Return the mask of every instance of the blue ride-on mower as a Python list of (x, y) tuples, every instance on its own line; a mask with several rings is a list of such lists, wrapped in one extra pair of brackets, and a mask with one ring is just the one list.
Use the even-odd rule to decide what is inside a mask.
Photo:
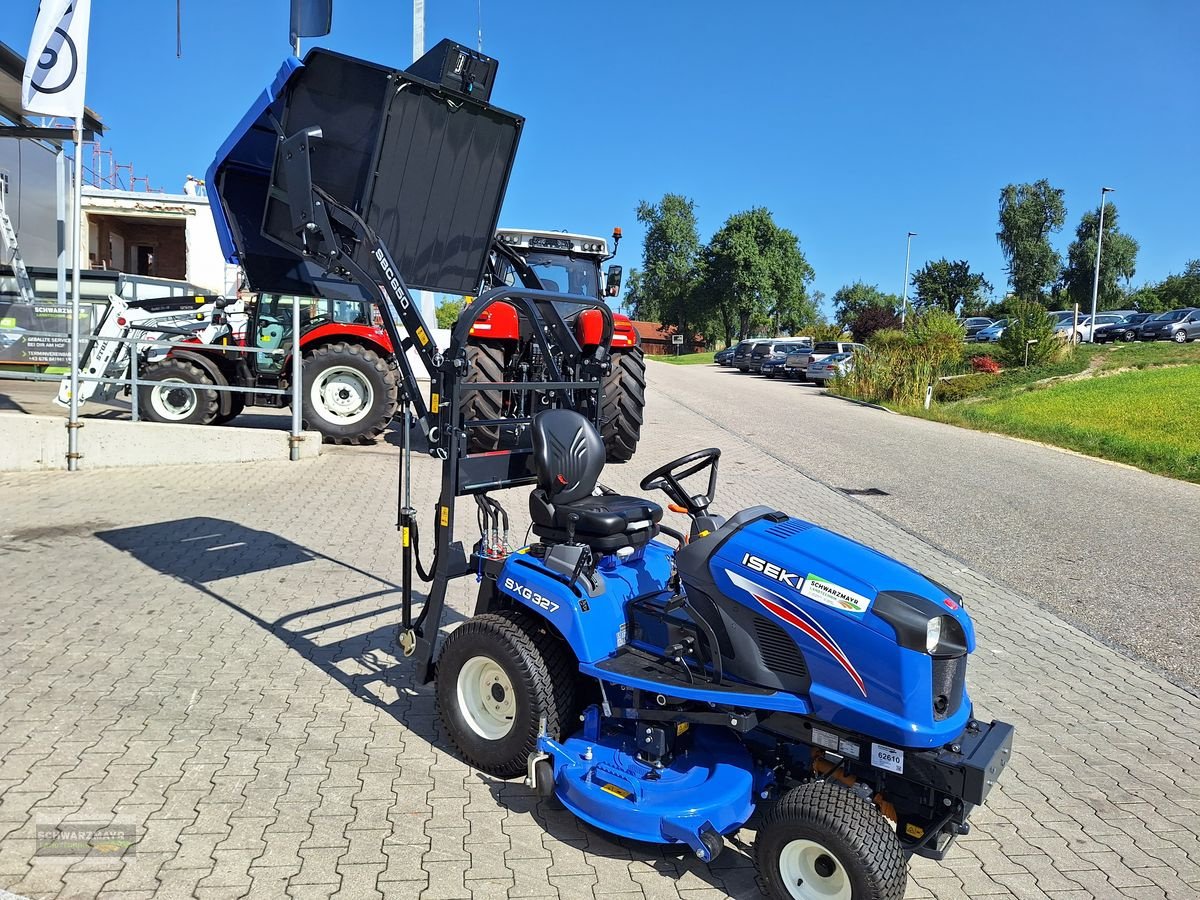
[[(662, 507), (651, 498), (618, 495), (599, 483), (606, 452), (598, 432), (614, 331), (612, 311), (600, 298), (544, 290), (535, 273), (492, 240), (523, 120), (489, 103), (497, 61), (445, 40), (412, 68), (398, 70), (319, 49), (287, 63), (222, 146), (209, 174), (219, 237), (256, 292), (374, 303), (400, 372), (402, 593), (398, 648), (434, 690), (445, 731), (468, 763), (493, 777), (526, 777), (530, 785), (596, 828), (639, 841), (678, 845), (707, 863), (747, 822), (757, 829), (754, 855), (771, 897), (888, 900), (904, 895), (909, 854), (941, 859), (1009, 760), (1011, 726), (976, 719), (964, 680), (975, 633), (961, 596), (874, 550), (768, 506), (754, 506), (725, 518), (713, 511), (720, 451), (695, 451), (648, 474), (640, 483), (690, 518), (685, 533), (662, 525)], [(536, 373), (516, 384), (468, 377), (471, 327), (496, 302), (515, 308), (540, 360)], [(442, 470), (429, 571), (419, 565), (417, 517), (410, 498), (412, 439), (420, 441)], [(465, 295), (495, 283), (462, 311), (445, 347), (439, 347), (409, 286)], [(508, 543), (509, 517), (491, 492), (526, 487), (535, 543), (515, 550)], [(446, 634), (441, 629), (448, 582), (472, 574), (481, 582), (474, 616)], [(478, 390), (527, 395), (504, 420), (464, 420), (464, 393)], [(457, 499), (474, 499), (480, 536), (468, 551), (455, 537)], [(471, 454), (470, 429), (502, 426), (516, 435), (507, 449)], [(413, 614), (413, 563), (429, 586), (418, 616)], [(413, 361), (427, 372), (427, 386), (415, 378)]]

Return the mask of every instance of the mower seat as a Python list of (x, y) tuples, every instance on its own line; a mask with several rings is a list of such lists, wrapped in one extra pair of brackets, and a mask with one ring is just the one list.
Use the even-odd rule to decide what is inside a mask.
[(627, 547), (641, 547), (657, 534), (662, 512), (661, 506), (642, 498), (610, 494), (593, 495), (605, 461), (605, 447), (594, 426), (583, 416), (571, 410), (553, 409), (537, 413), (532, 423), (533, 457), (538, 485), (529, 497), (533, 532), (547, 543), (568, 543), (573, 536), (575, 543), (586, 545), (599, 554), (608, 554)]

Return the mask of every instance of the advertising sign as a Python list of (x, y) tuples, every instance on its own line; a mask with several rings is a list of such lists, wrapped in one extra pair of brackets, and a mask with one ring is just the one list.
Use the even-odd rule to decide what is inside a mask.
[[(34, 304), (0, 301), (0, 364), (69, 366), (70, 308), (53, 304)], [(93, 325), (93, 307), (85, 303), (80, 308), (80, 332), (84, 339), (91, 333)]]

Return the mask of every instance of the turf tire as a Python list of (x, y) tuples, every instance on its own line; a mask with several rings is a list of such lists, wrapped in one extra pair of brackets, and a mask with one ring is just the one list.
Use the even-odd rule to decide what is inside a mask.
[(906, 887), (907, 873), (904, 855), (892, 826), (872, 803), (836, 783), (817, 781), (803, 784), (784, 794), (764, 818), (755, 842), (755, 864), (772, 900), (791, 900), (795, 896), (783, 879), (780, 860), (792, 841), (810, 841), (822, 846), (843, 870), (850, 883), (852, 900), (902, 900)]
[(646, 372), (644, 353), (640, 347), (614, 353), (612, 357), (612, 370), (605, 378), (603, 387), (602, 424), (601, 435), (605, 445), (607, 462), (625, 462), (631, 459), (635, 451), (644, 419)]
[[(205, 425), (213, 423), (218, 416), (220, 400), (217, 390), (202, 390), (214, 385), (212, 378), (202, 367), (181, 359), (168, 358), (148, 366), (139, 374), (143, 383), (139, 388), (139, 414), (147, 421), (163, 423)], [(168, 399), (161, 392), (165, 389), (144, 382), (160, 382), (169, 380), (199, 387), (194, 391), (195, 401), (193, 408), (184, 415), (174, 417), (166, 413)], [(171, 393), (169, 387), (166, 392)]]
[[(559, 741), (575, 715), (575, 697), (578, 667), (568, 647), (534, 615), (516, 611), (478, 614), (449, 634), (437, 661), (435, 695), (439, 717), (449, 737), (469, 765), (492, 776), (506, 779), (525, 774), (529, 755), (535, 751), (543, 719), (547, 735)], [(516, 708), (511, 729), (499, 739), (488, 740), (473, 730), (459, 708), (458, 675), (469, 661), (481, 655), (500, 665), (513, 687)]]
[[(338, 342), (318, 346), (305, 353), (303, 363), (303, 391), (302, 406), (303, 428), (321, 433), (325, 443), (349, 445), (372, 443), (389, 425), (399, 405), (399, 369), (373, 350), (360, 344)], [(351, 423), (341, 424), (314, 407), (311, 388), (315, 380), (332, 367), (342, 367), (354, 370), (371, 388), (370, 406), (365, 416)]]

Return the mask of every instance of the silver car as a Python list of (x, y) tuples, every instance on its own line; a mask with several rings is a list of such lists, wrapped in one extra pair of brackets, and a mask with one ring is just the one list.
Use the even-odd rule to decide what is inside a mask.
[(806, 370), (808, 379), (821, 388), (829, 381), (837, 377), (847, 374), (853, 366), (854, 353), (848, 352), (842, 352), (829, 355), (816, 362), (809, 364)]
[(973, 339), (974, 342), (985, 343), (995, 343), (999, 341), (1008, 323), (1008, 318), (1002, 318), (977, 332)]

